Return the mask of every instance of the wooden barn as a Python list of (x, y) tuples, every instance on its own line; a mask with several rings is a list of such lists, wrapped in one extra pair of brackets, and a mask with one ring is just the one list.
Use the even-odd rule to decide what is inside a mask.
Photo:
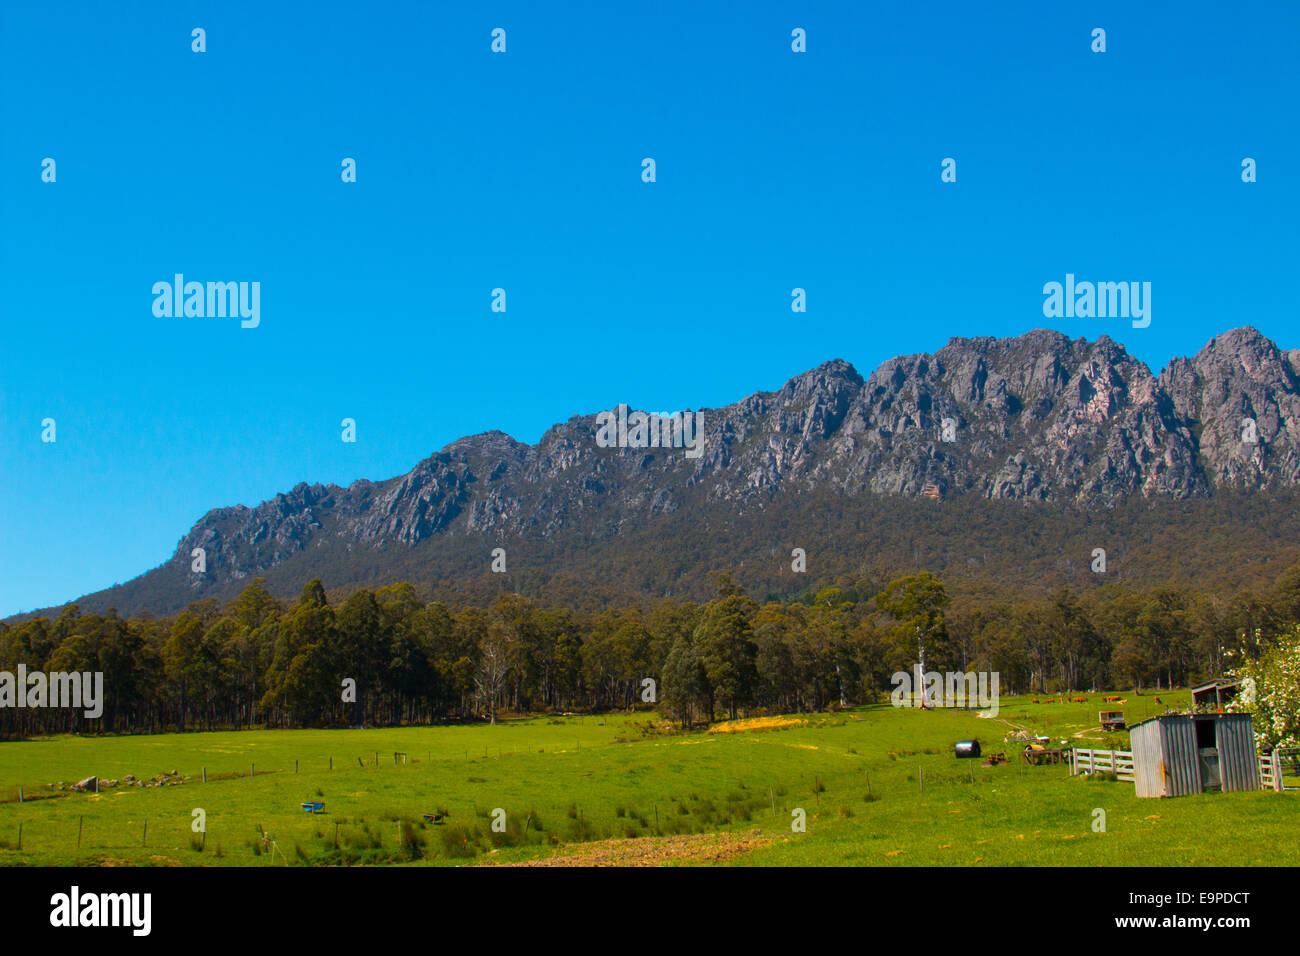
[(1173, 797), (1211, 791), (1259, 790), (1261, 786), (1252, 718), (1250, 714), (1184, 714), (1153, 717), (1130, 728), (1136, 789), (1138, 797)]

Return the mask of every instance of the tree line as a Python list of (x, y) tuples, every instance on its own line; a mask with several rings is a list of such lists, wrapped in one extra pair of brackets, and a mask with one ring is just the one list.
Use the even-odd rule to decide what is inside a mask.
[(1063, 588), (1040, 600), (1004, 601), (978, 595), (953, 598), (935, 575), (920, 571), (878, 587), (858, 581), (759, 603), (724, 572), (713, 573), (713, 599), (699, 602), (663, 599), (593, 612), (545, 606), (516, 594), (502, 594), (485, 606), (422, 602), (409, 583), (358, 590), (332, 606), (319, 579), (310, 580), (295, 603), (281, 602), (256, 578), (227, 606), (206, 599), (167, 619), (81, 613), (76, 607), (0, 628), (0, 672), (102, 672), (104, 713), (92, 721), (79, 710), (16, 708), (0, 694), (0, 734), (11, 737), (63, 732), (152, 732), (227, 729), (390, 725), (495, 719), (502, 713), (654, 709), (687, 727), (723, 716), (815, 711), (884, 699), (894, 673), (924, 661), (927, 671), (998, 671), (1002, 693), (1181, 686), (1218, 675), (1271, 649), (1300, 623), (1300, 565), (1283, 571), (1268, 587), (1226, 595), (1164, 587), (1137, 590), (1107, 585), (1082, 596)]

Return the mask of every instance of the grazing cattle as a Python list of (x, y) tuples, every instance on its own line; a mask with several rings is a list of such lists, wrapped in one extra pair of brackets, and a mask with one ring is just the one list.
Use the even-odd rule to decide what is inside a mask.
[(1072, 702), (1083, 703), (1087, 703), (1087, 697), (1071, 697)]

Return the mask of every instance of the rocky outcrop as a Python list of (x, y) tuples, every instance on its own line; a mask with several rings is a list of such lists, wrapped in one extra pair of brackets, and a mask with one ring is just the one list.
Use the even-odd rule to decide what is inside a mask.
[(1172, 414), (1196, 435), (1197, 466), (1212, 487), (1233, 486), (1252, 488), (1297, 484), (1300, 472), (1300, 349), (1284, 352), (1253, 328), (1238, 328), (1215, 337), (1191, 359), (1174, 359), (1160, 376), (1159, 386), (1168, 399)]

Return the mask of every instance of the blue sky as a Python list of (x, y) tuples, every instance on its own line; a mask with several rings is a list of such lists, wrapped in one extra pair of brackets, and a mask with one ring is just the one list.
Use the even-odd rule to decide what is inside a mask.
[[(625, 402), (651, 410), (724, 405), (839, 356), (866, 374), (886, 357), (938, 349), (953, 335), (1012, 335), (1049, 324), (1072, 336), (1112, 335), (1156, 370), (1225, 329), (1251, 323), (1284, 346), (1297, 346), (1297, 7), (1281, 1), (1228, 10), (1211, 4), (897, 4), (825, 3), (483, 4), (43, 3), (5, 0), (0, 26), (0, 615), (63, 601), (135, 576), (166, 560), (188, 527), (212, 506), (255, 504), (303, 480), (342, 483), (395, 476), (457, 437), (495, 428), (532, 443), (553, 423)], [(1041, 286), (1070, 272), (1087, 279), (1151, 281), (1153, 324), (1139, 331), (1121, 319), (1045, 320)], [(247, 330), (235, 319), (155, 318), (151, 286), (180, 272), (193, 280), (261, 282), (261, 326)], [(807, 288), (808, 314), (790, 313), (790, 290)], [(342, 157), (357, 159), (358, 182), (340, 182)], [(1241, 183), (1242, 158), (1258, 160), (1258, 183)], [(507, 29), (507, 53), (490, 53), (492, 28)], [(942, 158), (957, 159), (957, 183), (940, 183)], [(1107, 53), (1090, 52), (1092, 28), (1107, 29)], [(339, 441), (342, 418), (357, 420), (357, 443)], [(507, 289), (507, 313), (489, 311), (494, 287)], [(57, 420), (57, 443), (39, 441), (43, 418)], [(206, 29), (207, 53), (191, 52), (192, 28)], [(642, 158), (656, 159), (657, 183), (641, 182)], [(793, 28), (807, 30), (807, 53), (790, 51)], [(57, 182), (41, 182), (43, 158), (57, 160)]]

